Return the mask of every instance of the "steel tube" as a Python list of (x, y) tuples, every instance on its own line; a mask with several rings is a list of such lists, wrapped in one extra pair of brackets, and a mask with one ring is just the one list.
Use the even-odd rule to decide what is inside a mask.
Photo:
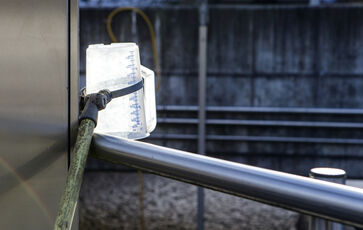
[[(207, 72), (207, 38), (208, 30), (207, 21), (208, 15), (207, 4), (207, 0), (202, 0), (199, 11), (200, 20), (199, 33), (199, 65), (198, 88), (198, 103), (199, 107), (198, 114), (198, 154), (205, 155), (206, 135), (206, 94)], [(202, 187), (198, 187), (197, 198), (197, 230), (204, 230), (204, 191)]]
[(275, 171), (227, 161), (145, 143), (102, 135), (94, 135), (93, 142), (91, 148), (91, 154), (95, 157), (115, 163), (119, 163), (167, 177), (227, 193), (311, 215), (358, 227), (363, 227), (363, 190), (351, 187)]
[[(276, 113), (309, 114), (329, 114), (350, 115), (363, 115), (363, 109), (336, 108), (317, 108), (295, 107), (254, 107), (232, 106), (207, 106), (206, 108), (208, 112), (225, 112), (242, 113), (240, 112), (247, 113)], [(180, 105), (158, 105), (157, 108), (160, 111), (177, 111), (194, 112), (198, 110), (198, 106)]]
[[(358, 145), (363, 145), (363, 140), (359, 139), (337, 138), (321, 138), (299, 137), (285, 137), (263, 136), (242, 136), (220, 135), (207, 135), (205, 140), (212, 141), (225, 141), (248, 142), (260, 142), (283, 143), (305, 143), (324, 144), (343, 145), (347, 144)], [(197, 140), (197, 134), (168, 134), (170, 133), (164, 134), (157, 133), (151, 135), (148, 139), (156, 139), (179, 140)]]
[[(335, 168), (317, 167), (319, 168), (314, 168), (310, 170), (309, 177), (321, 180), (332, 182), (332, 183), (345, 184), (346, 180), (346, 173), (344, 170)], [(309, 230), (344, 230), (344, 225), (338, 223), (332, 222), (327, 221), (323, 219), (312, 217), (310, 217)]]
[[(290, 127), (297, 127), (320, 128), (340, 128), (359, 129), (363, 129), (363, 123), (355, 122), (335, 122), (313, 121), (287, 121), (281, 120), (283, 121), (263, 120), (251, 120), (229, 119), (207, 119), (206, 122), (207, 125), (222, 125), (245, 126), (267, 126)], [(159, 118), (157, 123), (174, 124), (199, 124), (199, 120), (194, 118)]]

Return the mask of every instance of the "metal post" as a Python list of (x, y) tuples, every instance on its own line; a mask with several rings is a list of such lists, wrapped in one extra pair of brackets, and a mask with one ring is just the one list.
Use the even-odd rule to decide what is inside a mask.
[[(346, 178), (346, 173), (345, 171), (341, 169), (331, 168), (326, 168), (320, 167), (322, 168), (314, 168), (310, 170), (310, 172), (309, 176), (312, 178), (340, 184), (345, 184)], [(311, 217), (310, 220), (309, 226), (309, 230), (343, 230), (344, 226), (341, 224), (314, 217)]]
[[(201, 3), (199, 13), (200, 18), (199, 37), (199, 85), (199, 89), (198, 102), (199, 106), (198, 121), (198, 154), (205, 155), (205, 138), (206, 134), (205, 132), (206, 110), (206, 85), (207, 63), (207, 0), (203, 0)], [(202, 187), (198, 187), (197, 200), (197, 230), (204, 230), (204, 190)]]

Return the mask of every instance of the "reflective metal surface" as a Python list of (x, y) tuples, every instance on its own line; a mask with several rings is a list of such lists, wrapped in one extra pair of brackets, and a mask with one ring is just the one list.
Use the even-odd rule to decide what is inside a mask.
[[(342, 128), (363, 129), (363, 123), (355, 122), (334, 122), (312, 121), (286, 121), (264, 120), (252, 120), (230, 119), (207, 119), (205, 124), (212, 125), (222, 125), (245, 126), (264, 126), (287, 127), (305, 127), (328, 128)], [(177, 124), (199, 124), (199, 120), (194, 118), (162, 118), (158, 119), (158, 123)]]
[[(69, 153), (71, 153), (76, 140), (77, 133), (78, 127), (79, 105), (79, 97), (80, 93), (79, 86), (79, 15), (78, 0), (68, 0), (69, 4), (69, 16), (68, 20), (69, 24), (69, 88), (69, 96), (70, 94), (69, 103), (69, 135), (70, 139), (68, 147), (69, 147)], [(72, 226), (72, 230), (77, 230), (79, 226), (78, 210), (77, 208), (74, 217)], [(67, 158), (70, 159), (70, 157)]]
[[(274, 143), (278, 142), (295, 143), (318, 143), (340, 145), (344, 145), (348, 144), (357, 145), (363, 145), (363, 140), (359, 139), (337, 138), (320, 138), (298, 137), (286, 137), (264, 136), (241, 136), (219, 135), (206, 135), (206, 140), (211, 141), (226, 141), (249, 142), (269, 142)], [(149, 139), (157, 139), (178, 140), (196, 140), (198, 136), (195, 134), (156, 134), (158, 133), (150, 135)], [(351, 156), (346, 154), (345, 156)]]
[[(208, 18), (207, 1), (204, 0), (200, 5), (199, 14), (200, 18), (199, 35), (199, 59), (198, 94), (198, 123), (198, 154), (205, 155), (206, 135), (206, 101), (207, 69), (207, 36), (208, 32), (207, 19)], [(197, 198), (197, 230), (204, 230), (204, 190), (202, 187), (198, 187)]]
[[(313, 168), (310, 170), (309, 177), (316, 179), (332, 182), (332, 183), (345, 184), (346, 182), (346, 176), (347, 176), (345, 171), (341, 169), (335, 168), (321, 167), (317, 167), (319, 168)], [(308, 229), (311, 230), (344, 230), (344, 225), (337, 223), (314, 217), (310, 217)]]
[(69, 137), (69, 121), (74, 118), (69, 114), (69, 70), (69, 49), (68, 0), (1, 0), (0, 15), (0, 144), (0, 229), (52, 229), (58, 204), (64, 184), (67, 168), (67, 160)]
[[(231, 106), (207, 106), (206, 108), (208, 112), (218, 112), (223, 113), (227, 112), (238, 113), (284, 113), (291, 114), (289, 113), (304, 114), (348, 114), (363, 115), (363, 109), (358, 109), (336, 108), (314, 108), (292, 107), (253, 107)], [(159, 105), (156, 109), (163, 111), (197, 111), (199, 106), (169, 105)]]
[(131, 140), (120, 139), (95, 134), (91, 148), (93, 156), (116, 163), (122, 164), (141, 169), (160, 175), (223, 192), (239, 196), (277, 206), (315, 216), (321, 217), (359, 227), (363, 227), (363, 190), (351, 187), (313, 179), (231, 162), (177, 150)]

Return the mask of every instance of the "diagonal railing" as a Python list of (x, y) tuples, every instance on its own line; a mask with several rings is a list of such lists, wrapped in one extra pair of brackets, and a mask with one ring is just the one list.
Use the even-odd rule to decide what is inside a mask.
[(96, 134), (91, 145), (91, 156), (111, 162), (125, 165), (199, 186), (261, 202), (295, 211), (362, 228), (363, 224), (363, 190), (348, 186), (336, 184), (304, 177), (271, 170), (231, 162), (178, 150), (158, 146), (146, 143)]

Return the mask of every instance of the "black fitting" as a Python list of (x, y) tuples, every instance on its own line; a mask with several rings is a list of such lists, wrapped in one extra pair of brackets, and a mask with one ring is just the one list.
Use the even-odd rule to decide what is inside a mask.
[(107, 104), (111, 101), (112, 97), (111, 98), (111, 93), (110, 91), (105, 89), (106, 90), (102, 90), (97, 93), (95, 99), (95, 103), (99, 111), (105, 109)]
[(102, 90), (97, 93), (91, 94), (84, 96), (83, 100), (85, 104), (84, 108), (79, 118), (80, 121), (84, 119), (91, 119), (95, 124), (96, 127), (97, 125), (98, 111), (105, 109), (107, 104), (111, 101), (111, 92), (108, 90)]
[(81, 89), (81, 103), (80, 103), (83, 108), (82, 112), (79, 118), (79, 122), (84, 119), (89, 119), (93, 120), (96, 127), (97, 125), (98, 111), (105, 109), (107, 104), (114, 98), (121, 97), (130, 94), (139, 90), (143, 88), (144, 84), (143, 79), (137, 83), (133, 85), (129, 86), (125, 88), (113, 91), (112, 92), (106, 89), (102, 90), (97, 93), (86, 95), (85, 89)]

